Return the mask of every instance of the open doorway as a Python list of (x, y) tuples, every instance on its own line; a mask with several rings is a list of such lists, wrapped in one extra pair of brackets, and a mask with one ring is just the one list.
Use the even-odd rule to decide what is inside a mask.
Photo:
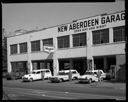
[(116, 65), (116, 56), (102, 56), (98, 57), (94, 57), (94, 64), (96, 68), (94, 69), (100, 69), (104, 71), (105, 72), (109, 72), (111, 65)]
[(42, 60), (38, 60), (36, 61), (32, 61), (32, 64), (33, 70), (42, 69), (50, 69), (53, 76), (53, 61), (51, 60), (46, 60), (40, 61)]
[[(87, 69), (87, 63), (86, 65), (87, 61), (86, 63), (86, 58), (75, 58), (73, 59), (72, 60), (72, 69), (74, 69), (78, 71), (79, 74), (80, 72), (80, 75), (83, 75)], [(70, 68), (70, 59), (60, 59), (59, 62), (59, 70), (69, 70)]]
[(87, 64), (86, 59), (73, 59), (73, 69), (75, 69), (79, 72), (77, 73), (80, 73), (80, 75), (83, 75), (87, 69), (87, 65), (86, 62)]
[(105, 71), (109, 71), (110, 69), (111, 64), (112, 65), (116, 65), (116, 56), (108, 56), (107, 59), (107, 70)]
[(94, 60), (95, 69), (99, 69), (104, 70), (104, 61), (103, 57), (95, 57)]
[(63, 60), (59, 60), (59, 70), (69, 70), (70, 68), (70, 63), (68, 59), (67, 60), (65, 59), (61, 59)]

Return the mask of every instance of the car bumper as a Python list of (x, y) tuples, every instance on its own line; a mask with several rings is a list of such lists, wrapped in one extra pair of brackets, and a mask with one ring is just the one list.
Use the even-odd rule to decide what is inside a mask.
[(31, 81), (27, 78), (22, 78), (23, 81)]

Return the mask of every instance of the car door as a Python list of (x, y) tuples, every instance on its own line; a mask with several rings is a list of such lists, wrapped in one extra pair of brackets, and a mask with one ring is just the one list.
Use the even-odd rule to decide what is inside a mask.
[(105, 78), (105, 73), (102, 71), (100, 71), (101, 75), (101, 78)]
[(76, 71), (72, 71), (72, 80), (74, 77), (78, 77), (77, 72)]
[(98, 81), (98, 77), (94, 76), (93, 77), (93, 81)]
[(48, 70), (46, 70), (45, 73), (45, 78), (49, 78), (51, 75), (50, 71)]
[(97, 77), (97, 72), (94, 72), (94, 76)]
[(64, 79), (65, 80), (69, 80), (69, 72), (65, 72)]
[(41, 71), (38, 71), (36, 74), (36, 80), (41, 79)]

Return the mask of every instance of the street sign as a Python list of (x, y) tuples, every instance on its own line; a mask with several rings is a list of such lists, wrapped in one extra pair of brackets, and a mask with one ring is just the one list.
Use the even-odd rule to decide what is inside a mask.
[(44, 49), (44, 51), (49, 53), (54, 52), (54, 47), (52, 46), (46, 46), (45, 44)]

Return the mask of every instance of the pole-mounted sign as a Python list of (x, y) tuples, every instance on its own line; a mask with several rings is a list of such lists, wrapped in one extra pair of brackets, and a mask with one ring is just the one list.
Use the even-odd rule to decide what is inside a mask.
[(44, 46), (44, 51), (49, 53), (54, 52), (54, 47), (52, 46), (47, 46), (49, 45), (45, 46), (47, 45)]

